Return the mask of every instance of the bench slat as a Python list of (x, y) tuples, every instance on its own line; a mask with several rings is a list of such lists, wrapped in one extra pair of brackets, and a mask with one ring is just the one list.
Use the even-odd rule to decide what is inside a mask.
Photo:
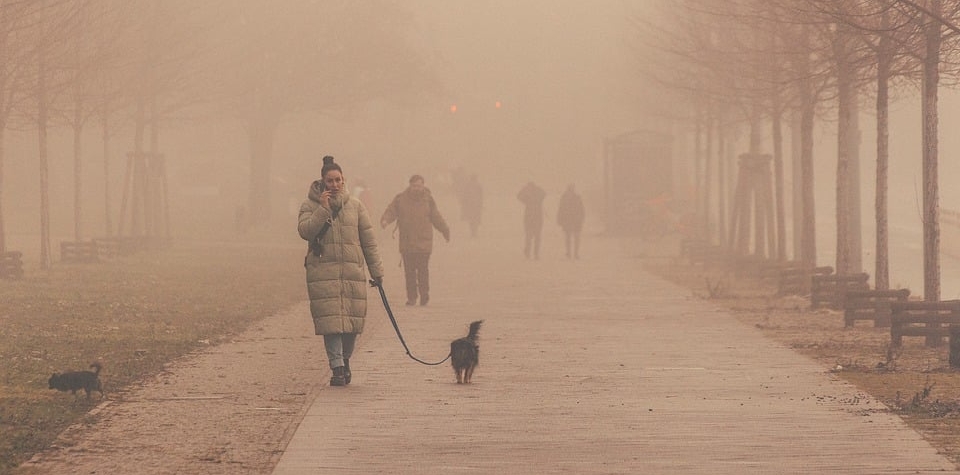
[(948, 300), (946, 301), (915, 301), (891, 302), (891, 343), (895, 346), (901, 346), (903, 336), (926, 336), (928, 345), (936, 345), (949, 335), (949, 325), (960, 325), (960, 300)]

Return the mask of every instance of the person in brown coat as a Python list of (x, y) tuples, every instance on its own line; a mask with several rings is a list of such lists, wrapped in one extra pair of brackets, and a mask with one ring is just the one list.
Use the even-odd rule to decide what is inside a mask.
[(434, 227), (442, 234), (448, 243), (450, 239), (450, 229), (440, 213), (429, 189), (425, 187), (424, 177), (414, 174), (410, 179), (408, 188), (397, 195), (383, 213), (380, 224), (384, 228), (396, 220), (399, 231), (399, 250), (402, 256), (405, 274), (407, 297), (407, 305), (415, 305), (419, 294), (420, 305), (426, 305), (429, 300), (429, 272), (428, 268), (429, 258), (432, 252)]
[(307, 198), (299, 209), (298, 234), (309, 243), (304, 262), (310, 307), (316, 335), (323, 335), (325, 348), (332, 374), (330, 386), (345, 386), (351, 382), (350, 361), (358, 334), (363, 331), (367, 307), (366, 293), (368, 285), (365, 269), (374, 282), (381, 283), (384, 274), (373, 225), (362, 202), (348, 193), (341, 167), (329, 156), (325, 156), (320, 179), (311, 184)]

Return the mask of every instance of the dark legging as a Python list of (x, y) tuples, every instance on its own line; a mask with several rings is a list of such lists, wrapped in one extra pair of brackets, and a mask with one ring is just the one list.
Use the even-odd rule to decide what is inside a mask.
[(540, 248), (542, 227), (543, 224), (542, 219), (533, 219), (527, 218), (524, 223), (525, 233), (525, 241), (524, 254), (527, 258), (531, 257), (531, 250), (532, 252), (532, 257), (538, 260)]
[(419, 293), (420, 303), (426, 303), (429, 298), (429, 271), (428, 266), (430, 255), (429, 253), (403, 253), (403, 263), (405, 274), (407, 296), (408, 302), (415, 302)]

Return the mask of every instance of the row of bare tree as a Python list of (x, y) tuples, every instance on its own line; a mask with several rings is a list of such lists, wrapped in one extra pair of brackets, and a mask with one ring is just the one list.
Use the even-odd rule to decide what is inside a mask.
[[(81, 201), (84, 128), (91, 123), (102, 128), (103, 174), (108, 178), (114, 161), (111, 142), (120, 140), (126, 168), (119, 220), (112, 219), (110, 180), (105, 178), (103, 191), (106, 235), (163, 235), (162, 219), (157, 216), (158, 184), (152, 177), (164, 169), (159, 135), (164, 125), (185, 118), (240, 123), (248, 134), (250, 179), (247, 218), (256, 223), (270, 218), (270, 165), (275, 134), (285, 120), (301, 120), (364, 100), (402, 98), (439, 89), (429, 65), (410, 41), (411, 14), (397, 1), (346, 2), (335, 0), (287, 0), (278, 3), (249, 0), (0, 0), (0, 253), (6, 249), (4, 221), (3, 166), (5, 160), (39, 160), (40, 199), (41, 268), (50, 266), (50, 224), (48, 135), (51, 129), (73, 130), (73, 154), (75, 239), (84, 239)], [(3, 154), (5, 131), (37, 131), (38, 156), (8, 157)]]
[[(712, 162), (722, 166), (730, 144), (742, 132), (749, 135), (749, 153), (756, 154), (768, 138), (773, 162), (776, 242), (771, 258), (787, 260), (785, 194), (793, 192), (793, 257), (809, 268), (816, 266), (816, 218), (814, 210), (814, 126), (819, 117), (836, 120), (836, 269), (841, 275), (861, 271), (859, 126), (860, 107), (874, 97), (876, 124), (876, 241), (875, 284), (877, 289), (889, 288), (887, 207), (889, 148), (888, 106), (892, 95), (908, 96), (919, 88), (922, 106), (923, 234), (924, 299), (940, 299), (938, 151), (938, 90), (960, 77), (957, 61), (960, 50), (960, 0), (681, 0), (662, 3), (657, 16), (637, 20), (644, 35), (644, 64), (651, 77), (674, 92), (674, 113), (695, 126), (698, 213), (705, 231), (722, 228), (730, 218), (729, 201), (722, 196), (733, 188), (726, 173), (713, 173)], [(786, 190), (784, 178), (784, 123), (792, 129), (794, 190)], [(723, 232), (715, 237), (726, 246)], [(721, 221), (714, 227), (711, 216)]]

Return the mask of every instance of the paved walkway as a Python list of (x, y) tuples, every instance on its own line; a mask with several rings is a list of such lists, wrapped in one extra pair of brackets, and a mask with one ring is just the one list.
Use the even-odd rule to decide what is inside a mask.
[(620, 260), (622, 252), (615, 241), (587, 240), (581, 261), (569, 261), (547, 250), (540, 261), (523, 261), (517, 243), (474, 241), (440, 247), (431, 263), (434, 292), (429, 307), (403, 307), (402, 280), (395, 258), (388, 258), (388, 290), (405, 337), (415, 355), (431, 361), (446, 356), (450, 339), (464, 335), (470, 320), (485, 319), (481, 334), (481, 364), (471, 385), (457, 385), (449, 365), (427, 367), (406, 358), (383, 311), (371, 305), (370, 323), (353, 360), (355, 382), (347, 388), (323, 388), (305, 415), (276, 468), (274, 474), (358, 473), (435, 474), (568, 474), (919, 473), (959, 473), (953, 465), (880, 404), (841, 381), (810, 360), (761, 336), (759, 332), (683, 290), (640, 270), (638, 260)]

